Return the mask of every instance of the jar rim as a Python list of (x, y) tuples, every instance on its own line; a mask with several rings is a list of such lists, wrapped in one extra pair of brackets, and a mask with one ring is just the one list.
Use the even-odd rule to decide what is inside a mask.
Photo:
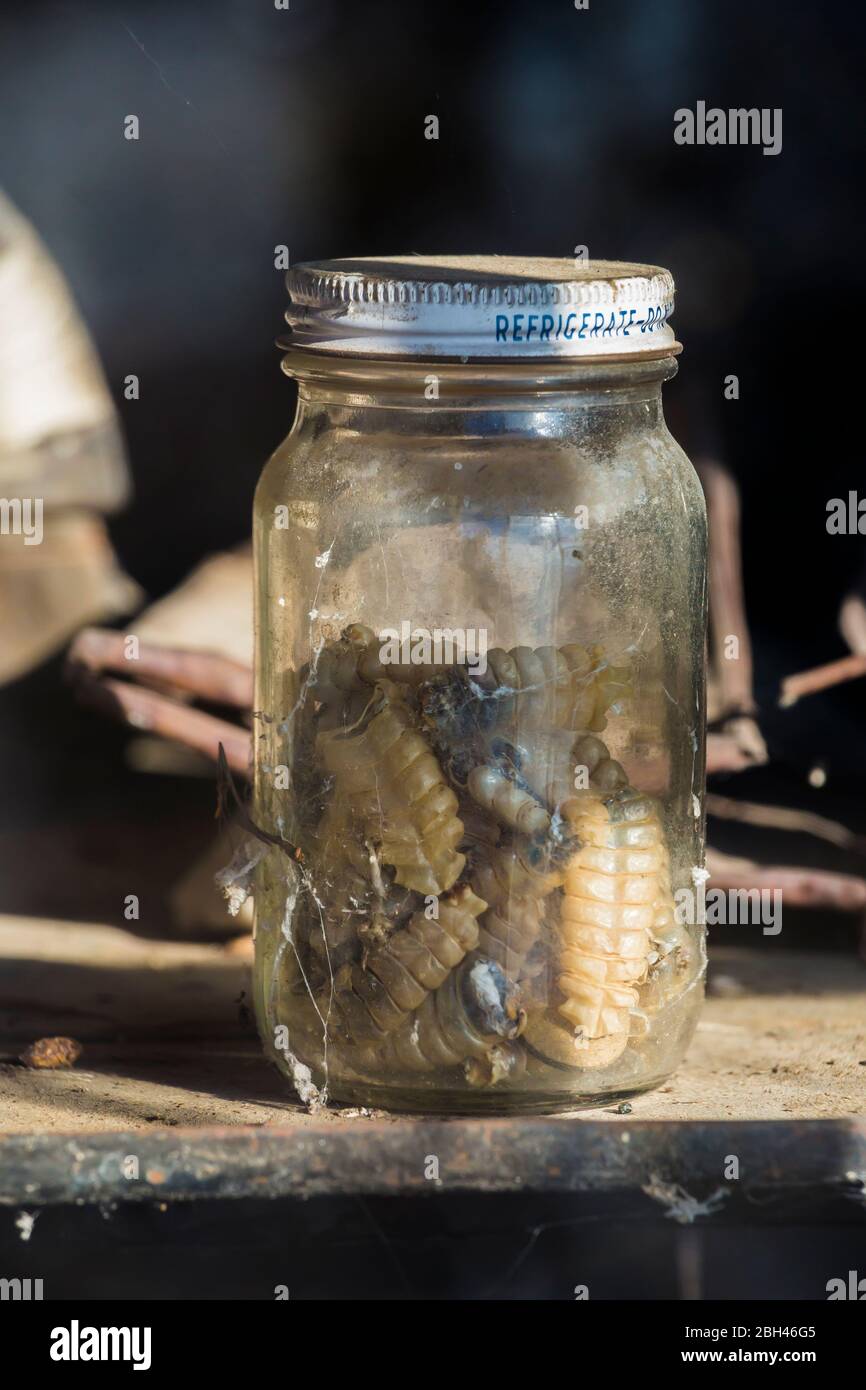
[[(677, 373), (677, 358), (682, 350), (679, 343), (652, 353), (608, 355), (603, 357), (527, 359), (457, 359), (384, 356), (314, 351), (282, 338), (276, 344), (285, 352), (280, 365), (286, 375), (304, 384), (319, 385), (342, 392), (376, 395), (383, 392), (419, 396), (430, 409), (440, 400), (480, 393), (509, 395), (548, 393), (567, 394), (597, 386), (604, 390), (670, 380)], [(431, 396), (427, 388), (432, 378), (436, 379), (436, 395)]]

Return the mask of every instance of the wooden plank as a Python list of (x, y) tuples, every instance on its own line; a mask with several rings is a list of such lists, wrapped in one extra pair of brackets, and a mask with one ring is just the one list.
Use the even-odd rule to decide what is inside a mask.
[[(437, 1120), (334, 1109), (312, 1115), (297, 1103), (284, 1080), (264, 1061), (250, 1028), (248, 965), (219, 946), (146, 941), (116, 927), (0, 919), (0, 1200), (9, 1203), (184, 1199), (195, 1196), (303, 1196), (332, 1192), (419, 1192), (432, 1190), (423, 1172), (425, 1155), (437, 1155), (444, 1180), (460, 1189), (486, 1191), (576, 1191), (635, 1184), (676, 1208), (682, 1193), (701, 1202), (720, 1186), (725, 1156), (736, 1154), (752, 1186), (861, 1195), (866, 1175), (866, 969), (844, 955), (787, 951), (774, 941), (755, 951), (715, 949), (708, 1000), (686, 1062), (665, 1087), (633, 1098), (629, 1115), (610, 1105), (567, 1117)], [(30, 1071), (16, 1062), (18, 1052), (37, 1036), (61, 1031), (83, 1040), (84, 1056), (70, 1071)], [(140, 1177), (125, 1177), (123, 1159), (136, 1158)]]
[[(594, 1119), (562, 1117), (478, 1120), (345, 1119), (333, 1114), (306, 1119), (306, 1123), (255, 1128), (152, 1129), (149, 1133), (5, 1136), (0, 1139), (0, 1204), (34, 1207), (58, 1203), (163, 1202), (174, 1200), (309, 1197), (332, 1194), (427, 1195), (439, 1191), (491, 1193), (539, 1192), (556, 1193), (641, 1191), (658, 1203), (663, 1212), (684, 1223), (717, 1213), (735, 1195), (738, 1205), (746, 1193), (754, 1203), (799, 1193), (810, 1200), (849, 1197), (851, 1219), (866, 1219), (866, 1122), (721, 1123), (702, 1124), (627, 1120), (615, 1127)], [(725, 1176), (733, 1156), (740, 1165), (736, 1181)]]

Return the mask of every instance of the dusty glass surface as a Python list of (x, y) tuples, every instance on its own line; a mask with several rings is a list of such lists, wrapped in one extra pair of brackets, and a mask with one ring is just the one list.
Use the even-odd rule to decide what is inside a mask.
[(257, 652), (255, 820), (281, 840), (259, 863), (256, 887), (256, 999), (264, 1046), (305, 1096), (426, 1111), (558, 1110), (623, 1096), (662, 1082), (679, 1062), (693, 1029), (702, 991), (704, 957), (700, 929), (680, 921), (674, 893), (691, 889), (703, 863), (705, 514), (698, 477), (663, 423), (660, 386), (675, 370), (674, 357), (611, 362), (387, 362), (293, 351), (283, 365), (300, 383), (293, 431), (265, 468), (256, 498)]

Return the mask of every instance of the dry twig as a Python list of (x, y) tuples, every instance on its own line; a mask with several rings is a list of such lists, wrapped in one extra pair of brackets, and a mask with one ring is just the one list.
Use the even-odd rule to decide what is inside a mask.
[(127, 635), (113, 630), (90, 627), (81, 631), (71, 645), (66, 664), (74, 681), (76, 669), (84, 669), (97, 677), (107, 670), (134, 676), (137, 681), (172, 688), (218, 704), (223, 704), (247, 711), (252, 707), (253, 680), (250, 668), (220, 655), (141, 642), (134, 660), (127, 655)]
[(251, 735), (248, 730), (169, 697), (136, 685), (109, 677), (97, 677), (79, 671), (74, 682), (76, 693), (82, 702), (138, 730), (154, 733), (196, 750), (216, 763), (220, 744), (225, 748), (227, 762), (233, 771), (248, 777), (251, 756)]
[[(709, 538), (709, 574), (711, 665), (720, 700), (719, 717), (755, 714), (752, 650), (744, 600), (740, 535), (740, 504), (738, 487), (731, 473), (719, 463), (705, 458), (698, 464), (698, 471), (707, 501)], [(737, 656), (728, 655), (727, 645), (731, 636), (737, 639)]]
[(713, 792), (706, 795), (706, 809), (709, 815), (773, 829), (805, 833), (832, 843), (843, 849), (866, 856), (866, 836), (859, 835), (841, 824), (823, 816), (791, 807), (779, 807), (724, 797)]
[(792, 866), (764, 866), (748, 859), (729, 856), (717, 850), (708, 849), (706, 863), (711, 876), (711, 887), (726, 890), (781, 890), (786, 905), (796, 907), (823, 908), (841, 911), (859, 911), (866, 908), (866, 880), (854, 875)]
[(854, 654), (815, 668), (784, 678), (778, 703), (781, 708), (789, 708), (801, 698), (866, 675), (866, 654)]
[(859, 593), (853, 592), (846, 596), (840, 608), (838, 623), (840, 633), (853, 653), (866, 654), (866, 603)]

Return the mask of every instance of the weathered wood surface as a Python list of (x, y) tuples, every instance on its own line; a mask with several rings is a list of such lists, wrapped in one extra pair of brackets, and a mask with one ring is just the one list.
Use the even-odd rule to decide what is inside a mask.
[[(752, 1186), (842, 1193), (866, 1211), (866, 968), (848, 956), (788, 951), (772, 942), (755, 951), (716, 949), (712, 959), (710, 995), (685, 1065), (664, 1088), (632, 1099), (632, 1114), (621, 1115), (611, 1106), (555, 1118), (428, 1120), (335, 1109), (311, 1115), (294, 1101), (283, 1080), (263, 1061), (250, 1030), (248, 965), (222, 947), (144, 941), (118, 928), (0, 920), (0, 1202), (30, 1204), (61, 1201), (159, 1200), (212, 1196), (431, 1191), (423, 1169), (426, 1154), (438, 1156), (442, 1183), (477, 1191), (590, 1190), (626, 1186), (646, 1187), (678, 1210), (682, 1191), (702, 1201), (721, 1185), (725, 1156), (736, 1154)], [(45, 1033), (69, 1033), (84, 1042), (84, 1055), (71, 1071), (30, 1071), (16, 1062), (22, 1046)], [(131, 1181), (120, 1166), (130, 1156), (137, 1159), (140, 1177)]]
[[(801, 1220), (808, 1221), (809, 1204), (847, 1200), (851, 1220), (866, 1222), (866, 1121), (835, 1121), (716, 1123), (662, 1122), (623, 1117), (615, 1127), (592, 1118), (404, 1120), (331, 1114), (273, 1126), (136, 1131), (94, 1134), (0, 1136), (0, 1204), (30, 1209), (49, 1204), (183, 1201), (200, 1199), (307, 1198), (331, 1194), (428, 1196), (438, 1191), (490, 1193), (643, 1192), (657, 1203), (663, 1215), (685, 1223), (742, 1204), (802, 1203)], [(739, 1164), (735, 1181), (730, 1178), (732, 1157)]]
[[(0, 1078), (0, 1130), (144, 1128), (153, 1123), (212, 1124), (275, 1123), (293, 1116), (290, 1091), (260, 1058), (249, 1015), (249, 963), (218, 945), (147, 940), (119, 927), (0, 917), (0, 1053), (11, 1059), (30, 1041), (49, 1034), (68, 1034), (85, 1043), (85, 1053), (73, 1071), (32, 1073), (6, 1063)], [(635, 1100), (635, 1113), (647, 1119), (752, 1120), (842, 1117), (866, 1114), (866, 965), (846, 955), (791, 951), (769, 939), (756, 951), (712, 947), (709, 994), (687, 1061), (667, 1086)]]

